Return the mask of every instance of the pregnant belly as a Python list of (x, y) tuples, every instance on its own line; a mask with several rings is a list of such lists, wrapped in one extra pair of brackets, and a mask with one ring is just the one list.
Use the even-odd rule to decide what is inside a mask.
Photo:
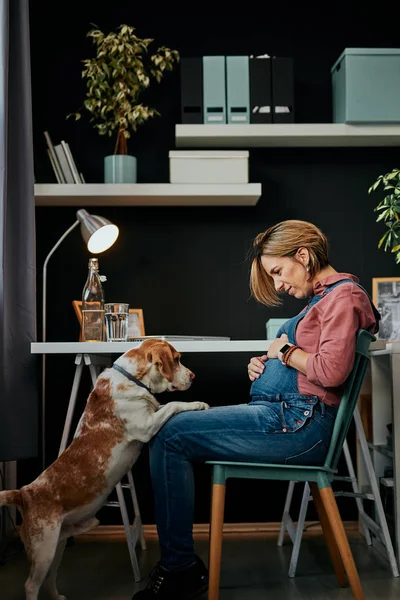
[(250, 391), (251, 396), (276, 394), (281, 393), (298, 393), (297, 376), (297, 371), (293, 368), (284, 366), (278, 359), (269, 359), (264, 364), (264, 372), (252, 383)]

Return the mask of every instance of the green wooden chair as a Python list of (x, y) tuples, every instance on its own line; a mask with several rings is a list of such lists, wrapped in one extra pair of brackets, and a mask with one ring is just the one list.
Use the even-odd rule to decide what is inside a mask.
[(219, 594), (226, 482), (227, 478), (266, 479), (309, 482), (314, 501), (336, 574), (340, 585), (345, 587), (349, 581), (355, 600), (364, 600), (364, 594), (356, 567), (332, 489), (331, 483), (337, 470), (337, 465), (353, 415), (369, 359), (368, 349), (371, 341), (375, 340), (374, 336), (365, 330), (359, 330), (357, 334), (356, 347), (356, 356), (354, 366), (347, 380), (338, 411), (330, 444), (324, 465), (320, 466), (302, 466), (220, 461), (206, 461), (213, 466), (212, 498), (210, 532), (209, 573), (209, 587), (208, 600), (218, 600)]

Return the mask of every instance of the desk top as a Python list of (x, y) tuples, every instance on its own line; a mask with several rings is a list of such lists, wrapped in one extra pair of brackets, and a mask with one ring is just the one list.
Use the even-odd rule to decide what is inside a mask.
[[(37, 342), (31, 343), (31, 354), (122, 354), (131, 349), (139, 346), (141, 342)], [(172, 345), (180, 352), (205, 352), (209, 353), (214, 352), (250, 352), (265, 353), (273, 340), (231, 340), (229, 341), (221, 340), (219, 341), (174, 341)]]
[[(122, 354), (131, 349), (139, 346), (140, 342), (35, 342), (31, 344), (31, 354)], [(175, 341), (171, 344), (181, 353), (190, 352), (207, 353), (218, 352), (256, 352), (262, 354), (266, 352), (273, 340), (218, 340), (214, 341)], [(374, 350), (374, 342), (371, 346), (370, 356), (376, 356), (396, 354), (400, 354), (400, 343), (387, 343), (386, 348)]]

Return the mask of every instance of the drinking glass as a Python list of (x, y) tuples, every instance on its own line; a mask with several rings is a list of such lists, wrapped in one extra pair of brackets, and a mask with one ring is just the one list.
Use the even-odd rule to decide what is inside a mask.
[(107, 341), (113, 341), (118, 342), (123, 341), (127, 341), (128, 335), (128, 324), (129, 304), (123, 303), (107, 303), (105, 306), (105, 317)]

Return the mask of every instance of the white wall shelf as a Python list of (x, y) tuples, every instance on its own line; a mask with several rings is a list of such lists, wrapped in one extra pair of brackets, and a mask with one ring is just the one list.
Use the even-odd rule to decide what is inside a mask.
[(261, 183), (236, 184), (109, 184), (95, 183), (97, 184), (35, 184), (35, 206), (178, 206), (252, 206), (256, 205), (261, 195)]
[(188, 125), (180, 124), (176, 125), (175, 136), (177, 147), (207, 147), (211, 148), (234, 147), (239, 148), (262, 147), (357, 147), (400, 146), (400, 125), (353, 125), (329, 123), (325, 124), (298, 124), (276, 124), (230, 125)]

